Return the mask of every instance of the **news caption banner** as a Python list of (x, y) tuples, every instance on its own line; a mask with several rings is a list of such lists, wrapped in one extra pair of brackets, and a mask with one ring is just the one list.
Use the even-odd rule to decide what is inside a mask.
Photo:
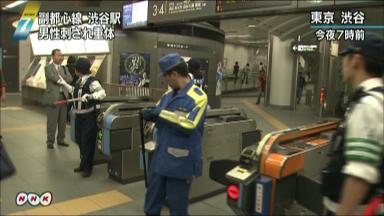
[(111, 40), (115, 38), (115, 26), (121, 24), (121, 16), (120, 12), (38, 12), (38, 26), (39, 24), (38, 37), (39, 40)]
[(365, 24), (366, 16), (365, 12), (361, 10), (351, 11), (347, 11), (341, 11), (338, 17), (334, 11), (311, 11), (311, 17), (310, 24), (312, 29), (317, 29), (314, 34), (318, 41), (324, 40), (331, 41), (341, 40), (350, 41), (360, 41), (365, 39), (365, 29), (371, 29), (384, 28), (384, 24)]

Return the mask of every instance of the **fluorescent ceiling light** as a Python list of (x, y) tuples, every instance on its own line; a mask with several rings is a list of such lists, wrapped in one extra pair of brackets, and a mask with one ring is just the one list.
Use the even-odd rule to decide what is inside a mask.
[(226, 35), (225, 38), (247, 38), (252, 36), (249, 34), (244, 34), (242, 35)]
[(238, 42), (245, 43), (262, 43), (260, 44), (264, 43), (268, 43), (268, 41), (266, 40), (250, 41), (242, 40)]
[(19, 0), (14, 2), (13, 2), (9, 4), (2, 8), (4, 10), (10, 9), (18, 6), (28, 1), (24, 0)]
[(321, 3), (323, 1), (321, 0), (310, 0), (307, 2), (314, 3)]
[(250, 28), (255, 28), (257, 26), (253, 24), (251, 24), (247, 26)]

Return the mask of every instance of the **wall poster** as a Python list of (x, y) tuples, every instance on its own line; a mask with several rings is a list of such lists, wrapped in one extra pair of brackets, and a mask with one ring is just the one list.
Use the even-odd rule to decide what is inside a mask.
[(150, 67), (150, 53), (140, 53), (124, 52), (120, 52), (120, 71), (119, 84), (128, 86), (141, 87), (149, 87)]

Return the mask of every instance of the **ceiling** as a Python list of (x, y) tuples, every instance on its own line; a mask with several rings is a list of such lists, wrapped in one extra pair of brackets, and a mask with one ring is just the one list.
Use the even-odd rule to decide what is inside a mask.
[(288, 31), (292, 26), (296, 26), (303, 22), (306, 18), (306, 15), (296, 15), (292, 15), (270, 16), (262, 17), (246, 18), (238, 19), (222, 20), (220, 24), (220, 28), (225, 32), (226, 38), (226, 42), (232, 43), (236, 43), (252, 45), (256, 46), (268, 44), (268, 32), (272, 32), (278, 35), (282, 34)]
[(15, 1), (7, 1), (3, 0), (1, 1), (0, 2), (0, 6), (3, 7)]
[[(227, 43), (241, 44), (244, 45), (260, 47), (265, 47), (268, 43), (268, 33), (270, 32), (275, 35), (279, 36), (281, 40), (296, 38), (299, 34), (302, 40), (311, 41), (317, 41), (316, 37), (313, 35), (315, 30), (310, 28), (310, 13), (302, 13), (300, 14), (292, 14), (245, 18), (221, 20), (220, 23), (220, 27), (225, 33)], [(362, 9), (365, 13), (365, 24), (384, 24), (384, 7), (375, 7), (373, 8), (366, 8)], [(384, 36), (384, 29), (370, 29), (367, 31), (374, 31)], [(340, 23), (340, 21), (336, 19), (336, 17), (340, 17), (340, 11), (335, 13), (335, 23)]]
[[(40, 6), (40, 11), (73, 11), (74, 9), (79, 10), (90, 10), (90, 8), (97, 11), (101, 10), (106, 11), (110, 11), (114, 10), (121, 11), (123, 1), (101, 1), (103, 0), (81, 1), (77, 0), (73, 1), (56, 1), (50, 0), (52, 1), (38, 1), (41, 3)], [(22, 13), (23, 8), (24, 10), (25, 3), (11, 9), (6, 10), (10, 12), (21, 13)], [(1, 8), (15, 1), (2, 1), (4, 0), (0, 1)]]

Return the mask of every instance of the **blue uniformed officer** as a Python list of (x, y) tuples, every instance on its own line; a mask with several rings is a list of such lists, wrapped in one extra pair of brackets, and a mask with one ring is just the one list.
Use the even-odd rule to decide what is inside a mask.
[(161, 209), (166, 198), (168, 202), (171, 215), (188, 215), (188, 206), (189, 194), (192, 178), (201, 175), (202, 170), (201, 151), (201, 147), (204, 123), (207, 106), (207, 96), (200, 88), (195, 85), (188, 75), (187, 65), (178, 53), (171, 53), (164, 56), (159, 60), (160, 72), (164, 77), (171, 88), (162, 96), (155, 108), (145, 109), (142, 112), (143, 118), (148, 121), (154, 121), (157, 129), (157, 146), (151, 163), (149, 177), (148, 186), (145, 198), (145, 204), (144, 208), (146, 215), (160, 215)]
[(188, 62), (188, 68), (189, 72), (193, 75), (193, 79), (194, 84), (202, 89), (204, 88), (204, 84), (205, 84), (204, 80), (204, 76), (202, 72), (201, 71), (201, 64), (199, 60), (194, 58), (191, 58)]
[(323, 202), (327, 211), (327, 215), (348, 215), (357, 214), (361, 215), (366, 203), (381, 189), (384, 189), (384, 138), (383, 134), (384, 128), (383, 124), (384, 88), (382, 77), (384, 73), (384, 40), (377, 35), (370, 33), (366, 33), (364, 41), (355, 41), (339, 53), (342, 57), (344, 81), (352, 85), (355, 89), (345, 120), (340, 125), (336, 131), (332, 144), (332, 154), (331, 161), (323, 171), (323, 178), (322, 176), (324, 198)]
[(76, 129), (75, 134), (75, 139), (80, 149), (80, 163), (79, 167), (75, 168), (73, 172), (82, 172), (82, 177), (88, 177), (91, 175), (93, 167), (93, 161), (96, 143), (97, 133), (97, 118), (100, 108), (100, 104), (97, 104), (96, 100), (101, 100), (106, 96), (105, 91), (95, 77), (91, 75), (90, 68), (91, 64), (88, 58), (80, 58), (76, 61), (75, 72), (79, 78), (74, 88), (63, 80), (60, 80), (60, 84), (66, 87), (69, 92), (72, 93), (74, 98), (81, 98), (81, 100), (74, 103), (74, 111), (76, 114), (76, 120), (75, 125)]

